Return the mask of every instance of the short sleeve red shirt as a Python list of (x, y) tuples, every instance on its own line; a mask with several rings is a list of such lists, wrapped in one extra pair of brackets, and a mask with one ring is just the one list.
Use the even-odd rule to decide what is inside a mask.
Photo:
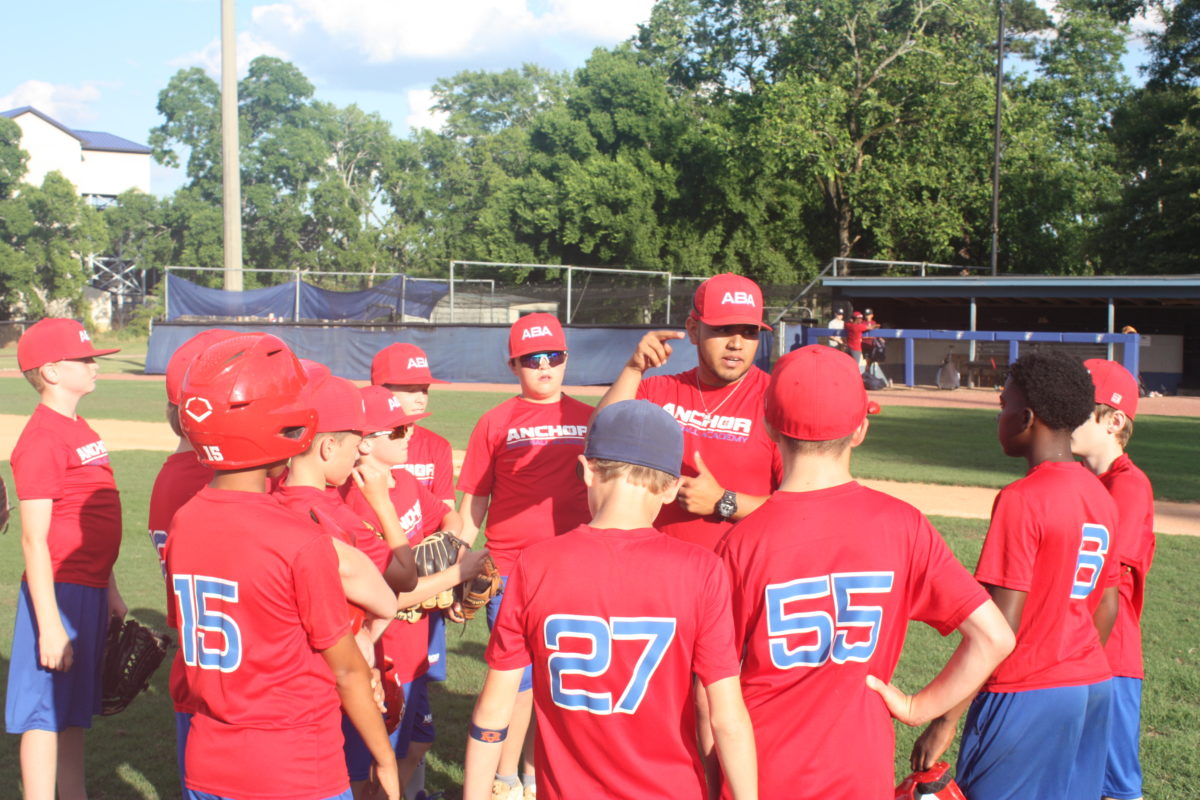
[(414, 426), (412, 437), (408, 451), (408, 461), (404, 464), (398, 465), (393, 469), (407, 471), (413, 475), (421, 485), (441, 500), (453, 502), (456, 498), (454, 484), (452, 447), (445, 438), (425, 428)]
[[(170, 523), (176, 511), (212, 480), (213, 470), (201, 463), (194, 452), (189, 451), (168, 455), (155, 480), (149, 504), (149, 534), (158, 554), (164, 578), (166, 577), (165, 547)], [(185, 665), (178, 650), (171, 666), (169, 680), (169, 692), (174, 701), (176, 711), (190, 713), (195, 711), (188, 699), (186, 682)], [(166, 589), (166, 604), (169, 609), (173, 602), (173, 593), (168, 585)]]
[[(752, 367), (739, 384), (725, 388), (700, 387), (695, 369), (673, 375), (648, 377), (641, 382), (636, 396), (661, 406), (678, 421), (684, 433), (683, 475), (698, 476), (695, 452), (699, 452), (705, 465), (722, 488), (755, 496), (767, 496), (777, 488), (782, 477), (782, 464), (778, 449), (768, 436), (763, 422), (765, 393), (770, 377), (757, 367)], [(732, 524), (715, 514), (702, 517), (689, 513), (676, 504), (664, 505), (655, 523), (656, 528), (681, 539), (713, 548)]]
[(1117, 508), (1099, 480), (1078, 462), (1044, 462), (1030, 470), (1026, 476), (1002, 489), (994, 503), (991, 521), (975, 574), (979, 582), (1027, 593), (1014, 650), (983, 686), (986, 691), (1007, 692), (1088, 684), (1107, 679), (1112, 674), (1092, 618), (1105, 588), (1119, 584)]
[(165, 543), (170, 522), (177, 510), (213, 479), (213, 470), (200, 462), (194, 451), (172, 453), (164, 462), (154, 482), (149, 504), (148, 525), (151, 542), (155, 546), (165, 577)]
[(844, 329), (846, 336), (846, 341), (848, 349), (855, 351), (861, 352), (863, 348), (863, 340), (864, 332), (872, 328), (871, 324), (864, 322), (846, 322)]
[[(693, 672), (705, 686), (738, 674), (738, 655), (734, 648), (727, 576), (712, 552), (647, 529), (630, 531), (595, 529), (585, 525), (554, 539), (526, 549), (513, 570), (485, 657), (491, 669), (510, 670), (533, 664), (533, 688), (538, 727), (536, 762), (540, 796), (551, 798), (661, 796), (705, 798), (704, 778), (696, 745), (692, 685)], [(562, 580), (578, 564), (588, 564), (589, 581)]]
[(249, 800), (334, 796), (348, 787), (342, 748), (340, 703), (332, 675), (321, 654), (348, 633), (345, 598), (330, 537), (306, 518), (282, 506), (273, 495), (204, 488), (173, 516), (166, 546), (168, 578), (175, 596), (167, 620), (178, 630), (189, 692), (195, 703), (186, 756), (187, 786), (193, 790)]
[(1154, 533), (1154, 506), (1152, 485), (1146, 475), (1132, 462), (1127, 454), (1122, 454), (1099, 478), (1114, 499), (1118, 513), (1118, 543), (1120, 570), (1120, 604), (1116, 622), (1104, 647), (1115, 677), (1144, 678), (1142, 642), (1140, 622), (1144, 604), (1145, 582), (1155, 554), (1156, 540)]
[(918, 510), (898, 499), (853, 483), (809, 492), (779, 492), (730, 530), (718, 549), (730, 572), (736, 645), (743, 654), (741, 684), (759, 744), (759, 791), (763, 797), (793, 797), (795, 786), (805, 785), (805, 796), (827, 798), (891, 797), (893, 783), (894, 732), (890, 714), (880, 697), (865, 685), (867, 673), (889, 681), (901, 654), (910, 619), (923, 621), (947, 636), (989, 597), (956, 558), (938, 533)]
[(521, 397), (511, 398), (485, 414), (476, 425), (470, 437), (457, 488), (474, 496), (490, 496), (486, 524), (487, 546), (501, 574), (508, 575), (518, 554), (526, 547), (578, 526), (589, 519), (586, 490), (575, 469), (578, 455), (582, 454), (593, 407), (565, 395), (558, 403), (533, 403)]
[[(404, 471), (393, 471), (394, 485), (389, 492), (405, 535), (411, 545), (416, 545), (429, 533), (437, 529), (447, 509), (442, 502), (422, 486), (411, 474)], [(389, 625), (382, 637), (383, 651), (393, 662), (394, 675), (402, 682), (408, 682), (428, 671), (429, 667), (428, 658), (429, 618), (423, 613), (413, 622), (398, 620)], [(347, 504), (375, 526), (381, 526), (376, 515), (357, 486), (351, 485), (346, 494)]]
[(39, 403), (24, 428), (11, 455), (15, 493), (20, 500), (52, 499), (48, 545), (55, 581), (99, 588), (107, 587), (120, 547), (122, 528), (121, 503), (106, 447), (99, 436), (82, 417), (69, 418)]

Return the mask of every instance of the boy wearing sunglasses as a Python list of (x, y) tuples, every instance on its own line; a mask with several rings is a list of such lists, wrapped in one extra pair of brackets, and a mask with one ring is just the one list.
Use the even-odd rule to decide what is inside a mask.
[[(399, 617), (383, 635), (383, 652), (392, 661), (392, 678), (400, 683), (407, 703), (394, 740), (400, 781), (407, 797), (419, 798), (424, 781), (418, 767), (436, 737), (428, 694), (428, 681), (446, 679), (444, 620), (437, 607)], [(409, 544), (415, 545), (433, 531), (445, 530), (458, 535), (463, 527), (461, 518), (406, 470), (394, 468), (408, 461), (416, 421), (428, 415), (409, 413), (386, 388), (371, 385), (360, 390), (368, 426), (375, 432), (367, 434), (359, 445), (359, 472), (385, 475), (388, 496)], [(482, 569), (487, 550), (465, 552), (456, 565), (435, 574), (419, 577), (415, 588), (397, 595), (395, 609), (407, 610), (474, 578)], [(367, 494), (367, 484), (347, 483), (344, 493), (348, 505), (373, 524), (378, 520)]]
[[(371, 384), (386, 388), (407, 414), (425, 416), (428, 408), (430, 385), (448, 383), (432, 376), (425, 351), (412, 343), (396, 342), (380, 350), (373, 359), (371, 367)], [(395, 467), (412, 473), (419, 483), (453, 509), (456, 498), (454, 486), (452, 449), (447, 439), (424, 427), (414, 425), (409, 440), (407, 461)]]
[[(509, 366), (520, 382), (521, 394), (497, 406), (480, 419), (471, 435), (458, 481), (464, 520), (463, 539), (473, 541), (487, 516), (487, 544), (505, 583), (523, 549), (581, 525), (589, 519), (586, 488), (575, 474), (576, 459), (583, 451), (592, 407), (561, 392), (567, 361), (566, 337), (556, 317), (538, 312), (518, 319), (509, 332)], [(522, 678), (508, 737), (501, 754), (493, 796), (505, 800), (536, 797), (531, 748), (526, 742), (528, 729), (531, 744), (532, 681), (528, 668)], [(489, 601), (487, 617), (489, 629), (494, 625), (503, 593)], [(524, 768), (525, 782), (517, 780), (518, 765)], [(521, 759), (523, 744), (527, 754)]]

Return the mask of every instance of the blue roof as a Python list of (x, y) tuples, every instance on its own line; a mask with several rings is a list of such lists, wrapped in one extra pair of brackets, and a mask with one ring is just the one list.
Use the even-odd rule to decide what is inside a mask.
[(1052, 276), (1008, 275), (1004, 276), (956, 277), (828, 277), (821, 279), (825, 286), (840, 289), (855, 297), (935, 297), (958, 298), (974, 297), (1027, 298), (1163, 298), (1181, 300), (1200, 299), (1200, 275), (1159, 276)]
[(153, 151), (148, 147), (106, 132), (79, 130), (71, 129), (31, 106), (23, 106), (8, 110), (0, 111), (0, 116), (14, 118), (25, 113), (31, 113), (75, 138), (81, 142), (82, 149), (89, 150), (149, 154)]

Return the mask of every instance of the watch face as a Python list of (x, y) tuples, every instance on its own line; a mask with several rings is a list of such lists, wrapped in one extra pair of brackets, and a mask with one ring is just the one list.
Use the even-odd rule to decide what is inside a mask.
[(736, 510), (736, 495), (731, 492), (726, 492), (718, 503), (716, 507), (719, 514), (724, 517), (730, 517)]

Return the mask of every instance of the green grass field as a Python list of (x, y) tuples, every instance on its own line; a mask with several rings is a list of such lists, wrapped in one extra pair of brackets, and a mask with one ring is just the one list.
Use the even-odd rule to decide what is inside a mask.
[[(1200, 626), (1192, 589), (1200, 563), (1200, 539), (1161, 535), (1156, 565), (1150, 579), (1145, 622), (1147, 673), (1144, 714), (1143, 762), (1146, 772), (1146, 797), (1195, 798), (1200, 774)], [(1000, 487), (1020, 475), (1020, 463), (1002, 456), (994, 438), (994, 416), (991, 412), (893, 407), (874, 419), (869, 439), (855, 456), (856, 473), (867, 477)], [(173, 721), (163, 667), (149, 693), (118, 717), (98, 719), (89, 740), (88, 769), (92, 800), (179, 797), (174, 765)], [(133, 616), (158, 628), (164, 627), (164, 598), (159, 567), (145, 530), (149, 490), (165, 453), (115, 452), (112, 458), (122, 492), (125, 538), (116, 571)], [(440, 734), (430, 759), (429, 786), (458, 798), (466, 721), (482, 679), (486, 626), (479, 618), (463, 629), (450, 629), (449, 681), (434, 687), (435, 716)], [(1131, 453), (1150, 475), (1161, 496), (1200, 501), (1200, 481), (1185, 464), (1184, 441), (1196, 441), (1197, 420), (1160, 417), (1140, 418)], [(163, 387), (157, 382), (106, 382), (80, 406), (85, 417), (160, 421)], [(508, 395), (500, 393), (436, 392), (430, 427), (448, 437), (456, 448), (462, 448), (477, 417)], [(911, 692), (935, 675), (954, 645), (954, 636), (944, 640), (924, 625), (914, 625), (895, 681)], [(19, 524), (16, 520), (0, 541), (0, 680), (6, 680), (17, 586), (21, 571)], [(964, 564), (974, 566), (987, 524), (980, 521), (938, 519), (936, 523)], [(0, 797), (20, 797), (16, 736), (0, 744)], [(0, 379), (0, 411), (24, 415), (33, 406), (33, 394), (21, 379)], [(900, 729), (897, 741), (897, 771), (903, 773), (915, 731)], [(8, 462), (0, 462), (0, 473), (11, 482)]]

